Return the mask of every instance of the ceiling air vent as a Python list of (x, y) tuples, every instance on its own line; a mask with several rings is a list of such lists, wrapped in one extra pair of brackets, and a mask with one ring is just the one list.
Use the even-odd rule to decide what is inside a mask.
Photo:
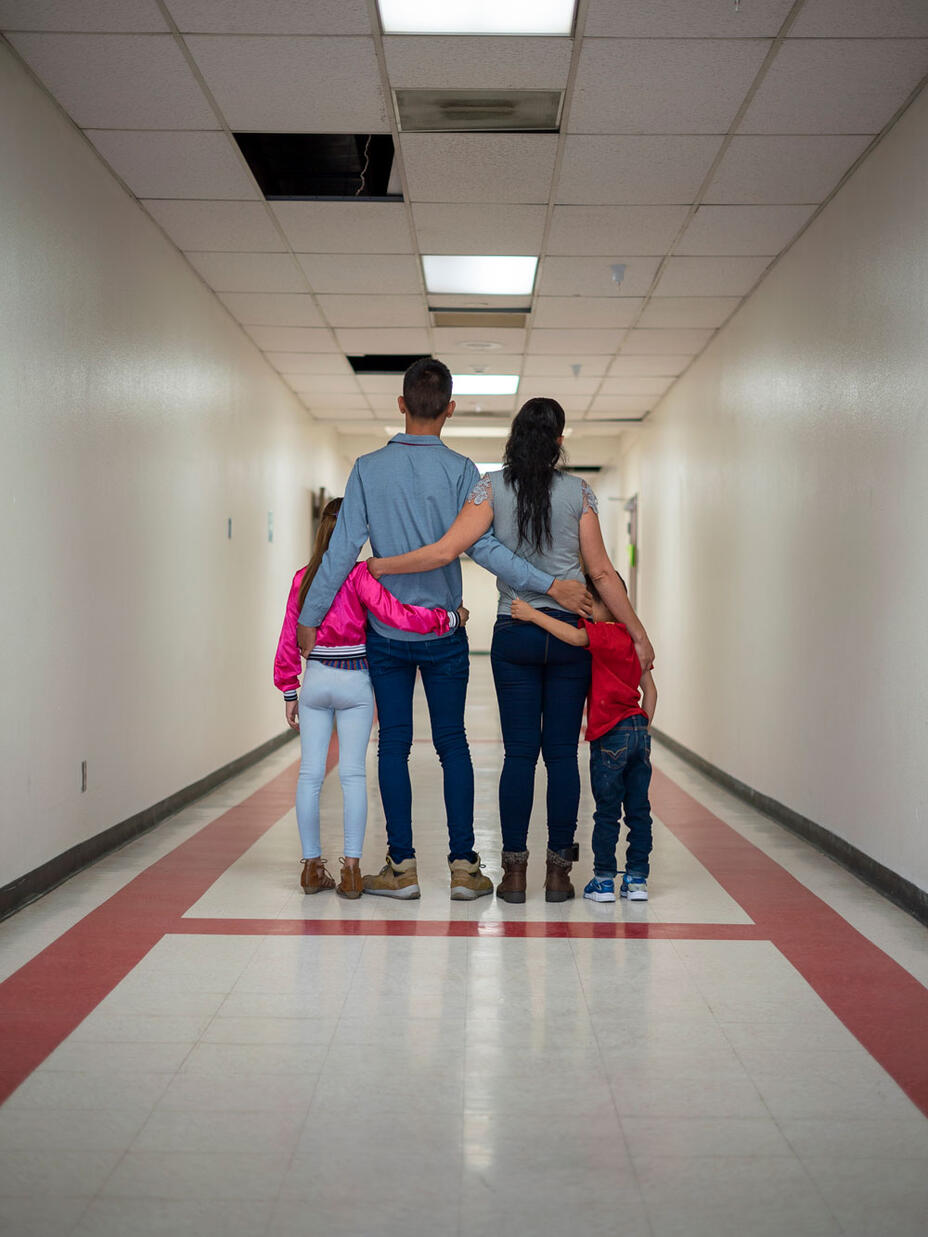
[(267, 200), (338, 200), (387, 201), (402, 200), (398, 177), (393, 176), (394, 148), (390, 134), (332, 134), (254, 133), (234, 133), (235, 140)]
[(530, 310), (530, 306), (515, 308), (490, 309), (482, 308), (448, 308), (430, 307), (432, 323), (435, 327), (449, 327), (456, 328), (465, 327), (506, 329), (507, 328), (525, 328)]
[(398, 124), (402, 132), (558, 132), (563, 92), (547, 90), (478, 90), (396, 89), (394, 95)]

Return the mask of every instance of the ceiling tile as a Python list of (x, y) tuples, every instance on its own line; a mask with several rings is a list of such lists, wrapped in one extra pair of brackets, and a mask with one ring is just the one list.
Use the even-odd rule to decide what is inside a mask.
[[(436, 351), (441, 355), (445, 353), (454, 353), (462, 351), (461, 345), (487, 342), (500, 345), (499, 352), (514, 352), (521, 353), (524, 349), (526, 333), (523, 329), (508, 328), (463, 328), (433, 328), (432, 337)], [(497, 372), (494, 349), (475, 357), (479, 364), (487, 363), (487, 372)]]
[(352, 370), (345, 357), (340, 353), (317, 354), (269, 351), (265, 355), (270, 364), (281, 373), (290, 375), (299, 374), (352, 375)]
[(185, 40), (232, 129), (275, 132), (370, 133), (390, 131), (372, 38), (280, 36), (267, 37), (192, 35)]
[(330, 325), (334, 327), (428, 327), (429, 323), (424, 298), (420, 295), (320, 295), (318, 299), (320, 307)]
[(540, 375), (525, 375), (520, 384), (519, 395), (522, 400), (536, 395), (547, 396), (560, 401), (566, 398), (589, 398), (598, 392), (602, 380), (602, 376), (594, 375), (570, 376)]
[(741, 136), (733, 139), (703, 199), (707, 204), (819, 203), (827, 197), (843, 174), (872, 140), (868, 135), (846, 136)]
[(314, 291), (321, 293), (363, 294), (374, 293), (408, 294), (421, 293), (424, 287), (418, 257), (411, 255), (387, 255), (350, 253), (330, 254), (301, 254), (296, 255)]
[(602, 134), (724, 134), (729, 128), (771, 45), (764, 39), (711, 40), (689, 39), (613, 39), (585, 38), (583, 43), (568, 123), (569, 133)]
[[(636, 297), (646, 294), (652, 282), (660, 260), (657, 256), (629, 257), (622, 254), (612, 254), (607, 256), (589, 257), (547, 257), (543, 260), (538, 281), (538, 292), (545, 296)], [(611, 266), (622, 263), (626, 268), (621, 283), (613, 281)]]
[(806, 0), (789, 36), (834, 38), (839, 37), (872, 38), (901, 37), (928, 37), (928, 6), (921, 0), (860, 0)]
[(261, 350), (277, 352), (337, 352), (338, 348), (330, 331), (322, 329), (282, 326), (249, 325), (244, 328)]
[(297, 393), (331, 393), (342, 394), (353, 393), (355, 397), (355, 406), (361, 406), (366, 402), (359, 388), (358, 382), (353, 376), (324, 374), (292, 373), (283, 372), (282, 377)]
[(394, 353), (427, 355), (431, 351), (428, 331), (424, 329), (382, 329), (376, 328), (346, 329), (335, 331), (340, 346), (345, 353), (354, 355), (371, 354), (390, 354)]
[(817, 134), (830, 133), (875, 134), (882, 129), (928, 69), (928, 43), (924, 40), (786, 39), (752, 101), (740, 125), (740, 133)]
[(314, 304), (311, 295), (305, 294), (250, 292), (224, 292), (218, 294), (220, 299), (242, 324), (269, 326), (322, 327), (325, 323)]
[(449, 204), (413, 204), (413, 218), (420, 252), (431, 254), (463, 254), (500, 255), (539, 254), (543, 237), (546, 212), (545, 206)]
[(651, 410), (659, 400), (660, 396), (634, 395), (629, 396), (609, 395), (600, 395), (592, 401), (588, 414), (591, 419), (615, 417), (620, 418), (628, 416), (640, 416)]
[(632, 206), (556, 206), (553, 211), (547, 246), (548, 254), (573, 255), (600, 254), (604, 252), (627, 253), (663, 253), (670, 245), (687, 216), (688, 207), (684, 205)]
[(626, 377), (608, 377), (603, 380), (600, 393), (604, 395), (639, 395), (660, 396), (668, 389), (674, 380), (672, 377), (624, 376)]
[(639, 323), (642, 328), (710, 327), (716, 328), (722, 325), (741, 303), (741, 297), (658, 297), (650, 299)]
[(266, 206), (260, 202), (143, 200), (143, 205), (179, 248), (186, 250), (206, 251), (275, 252), (283, 252), (285, 247), (268, 214)]
[(676, 248), (679, 254), (709, 255), (714, 254), (728, 255), (777, 253), (793, 238), (815, 209), (813, 205), (776, 205), (750, 206), (703, 206), (699, 208)]
[(551, 355), (529, 356), (525, 358), (524, 371), (526, 375), (536, 376), (569, 377), (573, 376), (573, 366), (580, 365), (580, 375), (587, 377), (599, 377), (605, 374), (610, 362), (610, 357), (601, 355), (593, 356), (584, 353), (583, 355)]
[(305, 279), (295, 260), (287, 254), (186, 252), (185, 257), (210, 286), (217, 291), (286, 292), (303, 292), (306, 287)]
[(602, 328), (627, 327), (632, 324), (644, 301), (639, 297), (626, 297), (622, 298), (573, 296), (575, 297), (541, 297), (536, 300), (532, 321), (533, 328), (597, 327)]
[(617, 137), (573, 136), (567, 138), (555, 195), (556, 202), (578, 204), (612, 204), (689, 203), (695, 200), (697, 192), (721, 146), (722, 138), (718, 136), (623, 136)]
[(403, 375), (388, 374), (359, 374), (356, 380), (359, 388), (368, 396), (391, 396), (390, 402), (395, 407), (395, 397), (402, 392)]
[(494, 352), (485, 354), (475, 353), (458, 353), (442, 351), (441, 358), (453, 374), (492, 373), (521, 374), (523, 370), (523, 356), (510, 353)]
[(615, 353), (622, 342), (625, 332), (618, 329), (533, 329), (530, 337), (528, 351), (534, 354), (564, 355), (572, 353), (597, 355), (611, 355)]
[(0, 30), (98, 32), (165, 32), (168, 28), (155, 0), (83, 0), (79, 4), (71, 0), (0, 0)]
[(515, 134), (499, 133), (465, 134), (443, 133), (411, 133), (402, 135), (400, 142), (410, 199), (414, 202), (548, 203), (558, 140), (555, 134)]
[(295, 251), (306, 254), (329, 253), (379, 254), (410, 253), (414, 250), (407, 219), (406, 207), (403, 203), (278, 201), (271, 205)]
[(714, 333), (712, 329), (634, 329), (627, 333), (622, 348), (623, 355), (694, 354), (702, 350)]
[(623, 355), (615, 357), (608, 371), (610, 377), (643, 376), (663, 376), (676, 377), (690, 365), (693, 359), (692, 355)]
[(334, 392), (315, 389), (311, 391), (303, 391), (299, 392), (302, 402), (313, 410), (338, 409), (352, 411), (363, 411), (368, 418), (373, 416), (372, 410), (367, 406), (367, 402), (359, 392)]
[(566, 38), (438, 36), (419, 37), (387, 36), (383, 41), (389, 79), (393, 88), (477, 89), (505, 87), (509, 89), (563, 89), (567, 84), (573, 43)]
[(749, 292), (773, 259), (773, 255), (760, 256), (720, 256), (708, 257), (672, 256), (665, 267), (655, 292), (657, 296), (742, 296)]
[(340, 407), (334, 403), (323, 404), (321, 401), (311, 404), (308, 397), (300, 396), (304, 406), (311, 410), (315, 419), (320, 423), (340, 425), (344, 421), (363, 422), (370, 425), (372, 429), (379, 429), (370, 410), (361, 406), (352, 408)]
[(627, 38), (707, 38), (728, 39), (775, 35), (792, 7), (794, 0), (749, 0), (735, 13), (733, 0), (663, 0), (658, 4), (642, 4), (640, 0), (590, 0), (585, 27), (585, 36), (623, 36)]
[(402, 374), (395, 377), (395, 386), (393, 392), (367, 393), (365, 397), (377, 416), (387, 418), (401, 416), (398, 409), (397, 399), (402, 392)]
[(371, 29), (365, 0), (314, 0), (308, 5), (305, 0), (169, 0), (169, 9), (182, 33), (344, 35), (370, 35)]
[(529, 399), (536, 398), (554, 398), (561, 406), (565, 413), (576, 415), (585, 413), (590, 405), (591, 395), (554, 395), (547, 387), (543, 379), (534, 379), (525, 383), (524, 394), (520, 389), (519, 398), (520, 406)]
[(218, 129), (217, 119), (171, 34), (38, 34), (9, 34), (10, 42), (78, 125), (91, 128), (192, 129)]
[(511, 413), (515, 412), (517, 405), (523, 402), (521, 396), (455, 396), (456, 412), (456, 418), (468, 413), (479, 412), (502, 413)]
[(208, 132), (103, 130), (91, 129), (86, 134), (108, 164), (134, 194), (139, 198), (259, 200), (261, 194), (224, 132)]

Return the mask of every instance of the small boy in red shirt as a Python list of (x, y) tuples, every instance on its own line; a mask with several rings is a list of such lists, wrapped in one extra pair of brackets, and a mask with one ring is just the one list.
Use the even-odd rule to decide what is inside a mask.
[(532, 622), (566, 643), (589, 648), (592, 658), (592, 681), (588, 700), (586, 740), (590, 742), (591, 783), (596, 804), (593, 833), (594, 875), (584, 889), (584, 897), (599, 902), (615, 902), (616, 852), (623, 807), (627, 832), (626, 865), (619, 894), (631, 900), (646, 901), (652, 836), (649, 798), (651, 737), (648, 730), (656, 708), (657, 690), (650, 670), (643, 673), (626, 625), (615, 621), (588, 576), (587, 585), (593, 597), (593, 622), (581, 618), (577, 627), (544, 614), (521, 600), (512, 601), (512, 618)]

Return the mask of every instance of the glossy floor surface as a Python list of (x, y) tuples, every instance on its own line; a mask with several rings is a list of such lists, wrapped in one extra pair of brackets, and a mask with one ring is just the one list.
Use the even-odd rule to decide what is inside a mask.
[[(0, 926), (0, 1081), (9, 1097), (0, 1110), (0, 1233), (11, 1237), (296, 1236), (619, 1234), (670, 1237), (841, 1234), (922, 1237), (928, 1215), (928, 965), (924, 929), (825, 858), (655, 746), (655, 845), (649, 903), (543, 903), (543, 782), (539, 779), (526, 905), (449, 902), (440, 774), (420, 701), (412, 765), (421, 901), (302, 896), (292, 802), (295, 748), (284, 749)], [(477, 773), (478, 844), (492, 877), (498, 874), (496, 786), (502, 753), (487, 659), (474, 659), (468, 721)], [(369, 756), (371, 810), (364, 868), (379, 867), (385, 851), (372, 745)], [(339, 852), (340, 788), (333, 772), (324, 789), (324, 838), (333, 863)], [(588, 877), (591, 804), (585, 770), (577, 886)]]

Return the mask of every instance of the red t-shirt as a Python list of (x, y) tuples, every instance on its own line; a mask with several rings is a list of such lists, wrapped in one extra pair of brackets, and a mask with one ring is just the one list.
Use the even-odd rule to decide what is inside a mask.
[(589, 648), (592, 658), (592, 673), (590, 693), (588, 698), (586, 740), (592, 741), (607, 733), (621, 721), (635, 715), (648, 716), (640, 704), (640, 682), (642, 670), (633, 642), (624, 624), (615, 622), (594, 623), (580, 618), (589, 638)]

